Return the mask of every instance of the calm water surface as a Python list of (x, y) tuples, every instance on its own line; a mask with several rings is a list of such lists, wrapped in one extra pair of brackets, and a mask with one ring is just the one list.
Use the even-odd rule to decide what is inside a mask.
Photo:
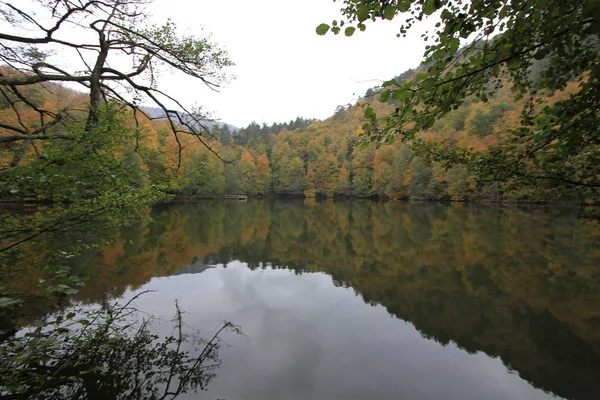
[(600, 228), (597, 223), (584, 222), (563, 211), (428, 204), (291, 201), (253, 201), (246, 203), (212, 202), (167, 206), (154, 212), (154, 222), (121, 231), (111, 244), (101, 246), (77, 262), (89, 265), (92, 278), (78, 300), (97, 303), (104, 293), (127, 299), (142, 290), (155, 290), (136, 301), (140, 309), (159, 316), (173, 316), (176, 298), (185, 312), (185, 320), (208, 337), (224, 319), (241, 326), (246, 336), (227, 334), (224, 338), (230, 346), (221, 350), (222, 365), (207, 391), (189, 398), (262, 399), (599, 399), (600, 385)]

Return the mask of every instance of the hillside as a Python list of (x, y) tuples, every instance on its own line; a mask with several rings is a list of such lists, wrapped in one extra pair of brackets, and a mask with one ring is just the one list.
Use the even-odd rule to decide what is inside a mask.
[[(237, 161), (225, 167), (221, 175), (203, 182), (188, 182), (185, 191), (192, 194), (207, 194), (216, 188), (215, 194), (238, 192), (250, 195), (265, 195), (322, 197), (347, 196), (401, 199), (436, 200), (443, 199), (457, 201), (486, 199), (495, 201), (510, 200), (545, 201), (549, 200), (594, 201), (594, 193), (583, 188), (574, 188), (567, 192), (556, 192), (551, 187), (504, 184), (482, 185), (462, 165), (444, 166), (417, 155), (415, 151), (399, 141), (394, 142), (365, 144), (361, 142), (363, 131), (365, 109), (369, 106), (379, 115), (386, 115), (395, 108), (394, 100), (380, 101), (380, 88), (372, 88), (356, 105), (339, 106), (334, 115), (323, 121), (318, 121), (296, 128), (281, 129), (276, 125), (258, 130), (252, 125), (239, 131), (243, 136), (246, 131), (253, 131), (252, 135), (244, 140), (236, 140), (237, 135), (232, 135), (233, 141), (220, 130), (215, 130), (215, 136), (221, 138)], [(526, 101), (514, 102), (510, 88), (504, 86), (486, 103), (468, 102), (439, 121), (421, 137), (424, 141), (449, 143), (455, 147), (475, 151), (485, 151), (502, 142), (506, 130), (518, 127), (521, 121), (520, 113)], [(575, 83), (550, 98), (550, 103), (559, 101), (577, 89)], [(396, 80), (409, 79), (419, 71), (410, 70), (398, 76)]]
[[(205, 146), (193, 135), (173, 135), (166, 119), (138, 118), (137, 124), (128, 110), (124, 115), (125, 124), (138, 132), (133, 136), (118, 139), (117, 150), (107, 150), (107, 155), (115, 156), (132, 170), (128, 177), (139, 185), (152, 183), (168, 185), (174, 193), (207, 197), (214, 197), (225, 194), (245, 194), (251, 196), (360, 197), (425, 200), (510, 200), (543, 201), (560, 199), (571, 201), (597, 201), (597, 195), (584, 188), (575, 188), (565, 194), (535, 185), (530, 187), (508, 183), (481, 186), (463, 165), (444, 166), (424, 158), (400, 141), (366, 144), (361, 142), (367, 106), (379, 115), (386, 115), (395, 109), (394, 99), (380, 102), (380, 88), (372, 88), (357, 104), (338, 107), (333, 116), (323, 121), (300, 118), (286, 123), (277, 123), (270, 126), (253, 123), (241, 130), (228, 124), (212, 124), (209, 134), (204, 134)], [(505, 131), (519, 126), (521, 109), (525, 102), (514, 102), (509, 88), (503, 87), (486, 103), (466, 102), (463, 106), (445, 116), (420, 137), (425, 141), (446, 141), (459, 148), (484, 151), (501, 142)], [(88, 101), (82, 94), (57, 85), (46, 84), (30, 88), (39, 105), (51, 110), (58, 110), (66, 105), (78, 104), (84, 110)], [(5, 142), (0, 149), (0, 159), (4, 165), (21, 166), (38, 157), (44, 157), (44, 151), (53, 147), (38, 143), (36, 148), (28, 141), (20, 145)], [(51, 191), (32, 184), (31, 192), (19, 194), (27, 198), (47, 199)], [(0, 105), (0, 119), (8, 120), (16, 117), (8, 103)], [(36, 127), (35, 114), (24, 109), (20, 116), (23, 123)], [(550, 98), (551, 103), (561, 100), (577, 89), (572, 85)], [(409, 70), (398, 76), (396, 80), (409, 79), (419, 71)], [(156, 109), (144, 108), (152, 118), (160, 117)], [(71, 117), (75, 120), (83, 118), (75, 113)], [(0, 129), (0, 136), (9, 134)]]

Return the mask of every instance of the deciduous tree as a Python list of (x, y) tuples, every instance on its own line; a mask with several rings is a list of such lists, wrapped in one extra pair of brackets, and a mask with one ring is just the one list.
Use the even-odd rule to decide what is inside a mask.
[[(5, 27), (0, 34), (0, 62), (11, 68), (8, 73), (5, 67), (0, 74), (0, 97), (5, 108), (10, 108), (16, 117), (13, 121), (2, 120), (0, 143), (58, 140), (76, 140), (78, 136), (68, 129), (68, 121), (78, 121), (75, 109), (69, 107), (53, 110), (46, 107), (38, 100), (38, 94), (32, 95), (33, 88), (42, 93), (50, 87), (38, 84), (59, 83), (79, 84), (89, 96), (89, 105), (85, 118), (85, 132), (100, 124), (100, 107), (112, 98), (130, 107), (136, 120), (139, 115), (150, 117), (140, 106), (140, 101), (149, 101), (161, 109), (178, 143), (180, 134), (193, 133), (206, 147), (204, 122), (198, 113), (188, 109), (173, 96), (160, 89), (156, 77), (161, 68), (171, 69), (203, 82), (211, 89), (216, 89), (225, 80), (224, 67), (232, 65), (227, 53), (206, 37), (185, 36), (178, 34), (175, 24), (171, 20), (159, 26), (150, 21), (145, 11), (149, 2), (145, 0), (49, 0), (51, 1), (0, 2), (0, 16)], [(24, 123), (21, 114), (26, 111), (35, 113), (38, 117), (33, 123)]]
[[(393, 99), (398, 106), (391, 114), (380, 116), (369, 106), (364, 115), (369, 122), (369, 138), (374, 141), (385, 141), (397, 136), (448, 165), (463, 163), (483, 182), (509, 182), (563, 188), (578, 186), (592, 189), (600, 187), (600, 63), (600, 41), (600, 3), (596, 0), (551, 1), (519, 0), (500, 1), (400, 0), (342, 0), (343, 20), (317, 27), (317, 34), (325, 34), (329, 30), (350, 36), (357, 30), (364, 31), (370, 22), (381, 20), (400, 20), (398, 36), (404, 37), (417, 24), (429, 18), (440, 18), (436, 28), (424, 35), (427, 44), (421, 71), (411, 80), (388, 80), (382, 84), (381, 101)], [(524, 100), (519, 126), (513, 129), (507, 128), (502, 142), (487, 151), (473, 151), (454, 146), (450, 143), (424, 143), (418, 134), (432, 127), (435, 122), (467, 101), (488, 102), (502, 86), (510, 86), (513, 100)], [(562, 100), (549, 102), (551, 96), (563, 93)], [(575, 90), (569, 91), (569, 84), (574, 82)]]

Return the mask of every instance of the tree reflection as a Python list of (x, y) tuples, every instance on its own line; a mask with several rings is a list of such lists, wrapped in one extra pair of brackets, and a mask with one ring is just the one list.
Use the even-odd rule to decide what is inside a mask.
[(189, 331), (182, 318), (182, 313), (177, 303), (172, 335), (163, 338), (151, 332), (151, 325), (156, 321), (150, 317), (139, 318), (141, 314), (132, 305), (138, 295), (124, 305), (103, 303), (100, 308), (90, 310), (71, 308), (67, 311), (54, 313), (35, 328), (26, 329), (0, 345), (0, 375), (4, 378), (0, 388), (0, 398), (18, 399), (173, 399), (184, 393), (205, 390), (220, 364), (219, 351), (222, 342), (219, 336), (225, 331), (240, 332), (239, 328), (226, 321), (210, 339), (203, 339), (194, 331)]
[(226, 263), (234, 259), (244, 261), (252, 268), (288, 268), (298, 273), (325, 272), (340, 286), (350, 287), (369, 304), (381, 304), (393, 315), (410, 322), (426, 337), (444, 344), (453, 342), (470, 353), (480, 351), (502, 359), (505, 364), (538, 387), (571, 399), (595, 399), (600, 389), (600, 281), (600, 225), (594, 222), (584, 222), (561, 210), (452, 205), (357, 201), (345, 202), (287, 201), (252, 201), (247, 203), (207, 202), (166, 207), (154, 211), (152, 223), (124, 230), (111, 242), (73, 261), (73, 265), (88, 264), (92, 279), (76, 298), (83, 301), (97, 302), (105, 292), (118, 297), (128, 288), (137, 288), (155, 276), (172, 275), (201, 260), (209, 264)]

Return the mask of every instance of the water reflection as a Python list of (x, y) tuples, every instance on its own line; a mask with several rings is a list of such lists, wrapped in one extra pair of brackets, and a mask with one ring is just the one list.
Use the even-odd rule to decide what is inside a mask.
[(550, 399), (549, 395), (534, 388), (516, 375), (508, 373), (501, 361), (482, 354), (470, 355), (453, 344), (446, 346), (424, 339), (412, 325), (392, 317), (382, 305), (368, 306), (351, 289), (332, 286), (330, 277), (322, 273), (295, 274), (289, 270), (268, 268), (251, 270), (245, 264), (234, 261), (227, 266), (210, 269), (200, 274), (154, 279), (145, 287), (158, 290), (147, 299), (146, 308), (158, 314), (168, 311), (168, 303), (177, 297), (190, 317), (207, 326), (213, 326), (223, 318), (239, 321), (247, 337), (225, 337), (231, 347), (221, 349), (222, 365), (204, 398), (251, 399), (468, 399)]
[[(202, 326), (215, 326), (225, 318), (242, 326), (249, 339), (233, 339), (236, 344), (223, 353), (223, 367), (211, 391), (216, 397), (247, 398), (543, 398), (547, 395), (533, 386), (570, 399), (595, 399), (600, 387), (600, 229), (597, 224), (584, 223), (564, 213), (545, 210), (362, 202), (256, 201), (247, 203), (201, 203), (168, 207), (154, 212), (153, 222), (123, 231), (113, 244), (105, 245), (76, 262), (89, 265), (92, 278), (79, 300), (95, 302), (105, 293), (120, 296), (143, 287), (160, 289), (143, 306), (160, 313), (162, 304), (170, 305), (176, 296)], [(506, 372), (507, 366), (530, 384)]]

